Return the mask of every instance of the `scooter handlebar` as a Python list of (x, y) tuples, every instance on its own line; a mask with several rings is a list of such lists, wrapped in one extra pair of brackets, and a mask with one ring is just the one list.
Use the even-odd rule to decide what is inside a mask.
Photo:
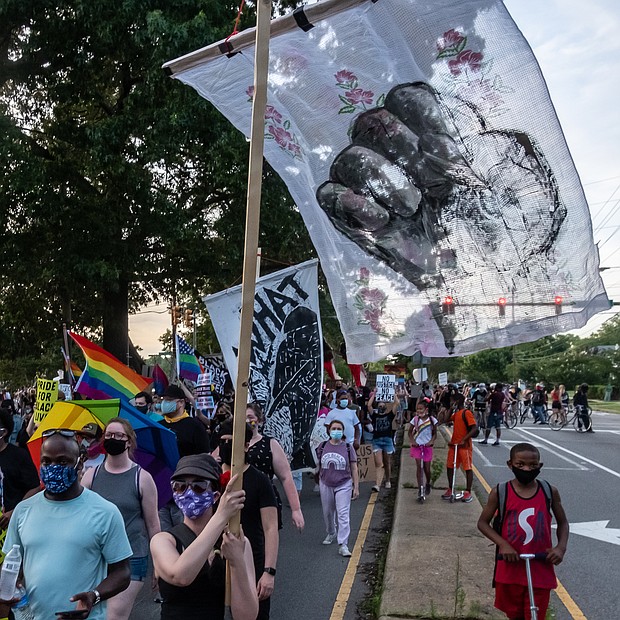
[[(526, 559), (543, 560), (547, 560), (547, 552), (541, 552), (540, 553), (530, 554), (520, 554), (519, 557), (524, 560)], [(504, 558), (503, 554), (498, 554), (497, 557), (498, 560), (503, 560)]]

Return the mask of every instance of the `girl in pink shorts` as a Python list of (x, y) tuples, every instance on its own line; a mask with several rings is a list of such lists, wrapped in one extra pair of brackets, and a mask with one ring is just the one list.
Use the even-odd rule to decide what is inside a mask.
[(418, 497), (424, 495), (422, 488), (424, 481), (424, 474), (426, 478), (425, 496), (431, 493), (431, 464), (433, 457), (433, 446), (436, 439), (438, 422), (436, 418), (430, 415), (429, 409), (430, 399), (426, 398), (420, 398), (417, 403), (416, 414), (411, 421), (409, 431), (410, 447), (410, 456), (416, 460), (417, 478), (419, 490)]

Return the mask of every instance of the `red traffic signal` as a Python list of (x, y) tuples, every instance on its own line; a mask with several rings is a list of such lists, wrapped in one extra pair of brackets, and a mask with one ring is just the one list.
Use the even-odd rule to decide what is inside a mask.
[(504, 297), (500, 297), (497, 302), (498, 304), (499, 315), (500, 317), (504, 317), (505, 315), (505, 311), (507, 303), (507, 299)]
[(562, 313), (562, 306), (563, 300), (562, 296), (556, 295), (554, 299), (554, 300), (556, 315), (558, 315)]
[(455, 311), (455, 306), (454, 299), (450, 296), (446, 296), (442, 302), (442, 311), (444, 315), (454, 315)]

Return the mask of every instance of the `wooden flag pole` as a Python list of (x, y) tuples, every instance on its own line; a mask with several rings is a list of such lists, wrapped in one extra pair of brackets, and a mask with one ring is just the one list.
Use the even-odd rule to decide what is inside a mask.
[[(245, 236), (240, 334), (238, 360), (238, 369), (235, 390), (231, 475), (240, 474), (234, 486), (234, 491), (242, 488), (242, 476), (245, 460), (245, 435), (246, 413), (250, 367), (251, 341), (254, 308), (255, 286), (257, 268), (264, 139), (264, 121), (267, 98), (267, 88), (271, 8), (271, 0), (258, 0), (257, 5), (256, 48), (254, 74), (254, 93), (252, 109)], [(230, 530), (237, 535), (240, 525), (240, 516), (238, 512), (229, 523)]]
[[(241, 490), (245, 462), (245, 432), (251, 350), (251, 342), (257, 270), (264, 141), (264, 122), (267, 99), (267, 88), (271, 10), (271, 0), (257, 0), (257, 21), (255, 42), (254, 93), (252, 109), (244, 252), (244, 259), (242, 279), (242, 297), (238, 359), (238, 368), (235, 389), (231, 470), (231, 476), (240, 475), (230, 490)], [(240, 531), (240, 515), (238, 511), (229, 522), (229, 530), (237, 536)], [(231, 593), (230, 569), (227, 563), (226, 589), (225, 604), (230, 607)]]

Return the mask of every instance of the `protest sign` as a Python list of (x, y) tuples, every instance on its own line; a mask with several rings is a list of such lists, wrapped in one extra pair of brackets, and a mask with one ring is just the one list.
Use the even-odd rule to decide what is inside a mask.
[(65, 397), (65, 401), (69, 401), (73, 399), (73, 397), (71, 387), (69, 384), (64, 384), (60, 383), (59, 385), (58, 383), (58, 390), (62, 392), (64, 392), (63, 393)]
[(194, 392), (196, 409), (207, 411), (207, 417), (211, 418), (213, 414), (215, 406), (213, 394), (212, 376), (210, 372), (209, 372), (198, 375), (196, 387)]
[(448, 374), (447, 372), (443, 372), (438, 374), (438, 381), (439, 385), (443, 386), (448, 384)]
[(370, 482), (375, 485), (375, 466), (372, 447), (371, 443), (361, 444), (356, 451), (358, 462), (359, 482)]
[(37, 378), (37, 385), (36, 402), (34, 408), (34, 417), (35, 423), (40, 424), (56, 401), (58, 393), (58, 386), (57, 381)]
[(396, 378), (395, 375), (377, 375), (376, 382), (375, 402), (379, 401), (388, 402), (394, 402)]

